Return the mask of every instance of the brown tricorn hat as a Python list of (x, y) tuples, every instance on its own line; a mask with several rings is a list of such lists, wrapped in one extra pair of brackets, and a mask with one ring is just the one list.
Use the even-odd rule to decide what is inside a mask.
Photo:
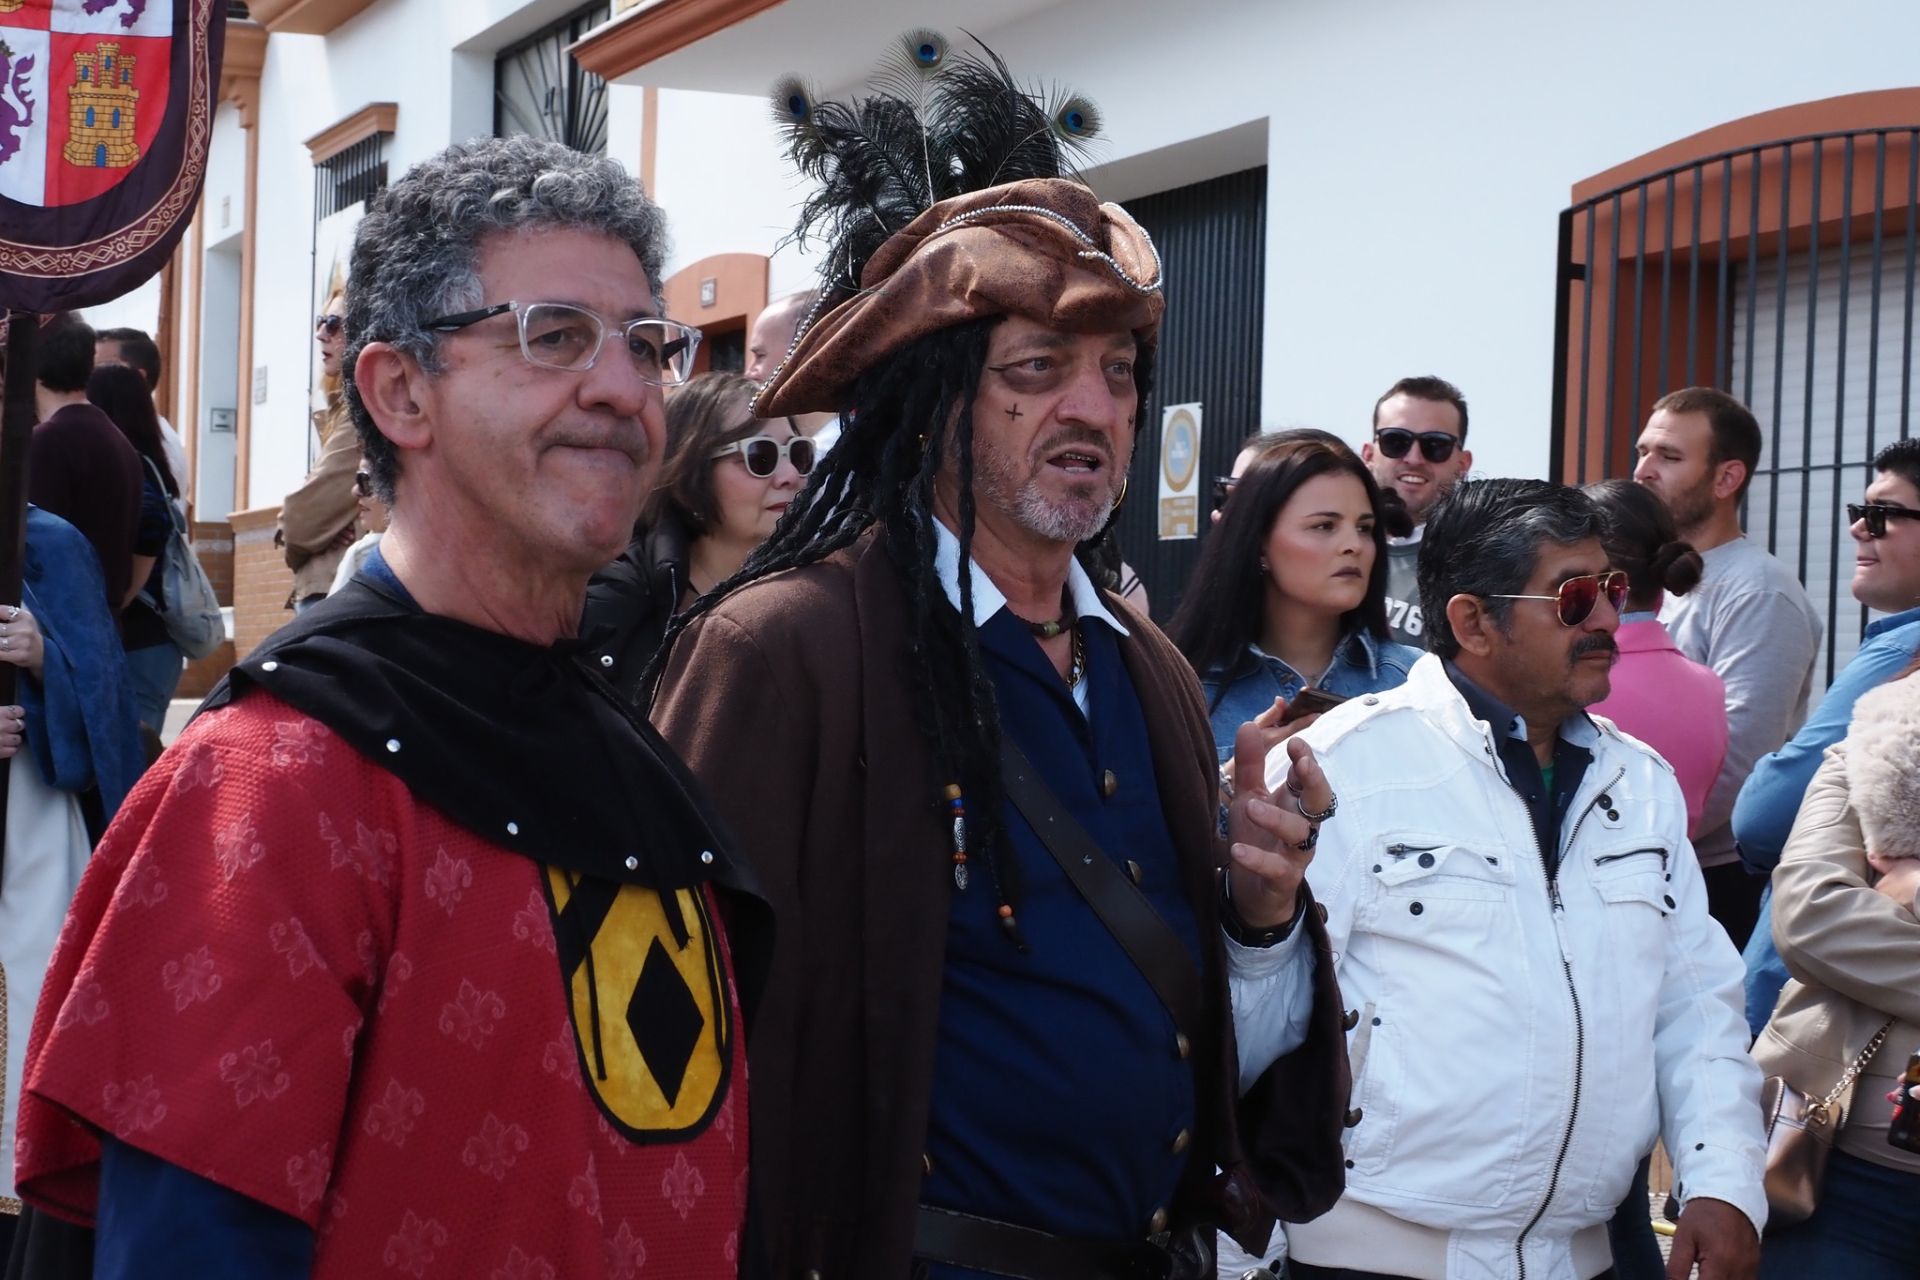
[(1118, 205), (1103, 202), (1081, 182), (1062, 178), (1038, 178), (1008, 183), (937, 202), (884, 242), (860, 273), (861, 291), (804, 322), (793, 346), (756, 396), (754, 412), (761, 417), (841, 410), (857, 377), (926, 334), (990, 316), (1017, 315), (1071, 333), (1132, 330), (1144, 347), (1153, 345), (1164, 308), (1160, 262), (1149, 235)]

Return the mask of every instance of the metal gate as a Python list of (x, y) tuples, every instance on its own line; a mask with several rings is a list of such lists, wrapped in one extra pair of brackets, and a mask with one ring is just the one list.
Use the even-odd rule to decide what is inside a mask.
[(607, 22), (611, 14), (609, 0), (597, 0), (497, 53), (495, 66), (495, 135), (524, 134), (563, 143), (578, 150), (594, 153), (605, 152), (607, 136), (607, 82), (581, 67), (568, 50), (591, 30)]
[(1260, 427), (1267, 171), (1264, 166), (1125, 202), (1128, 210), (1151, 235), (1162, 260), (1167, 306), (1155, 370), (1155, 389), (1141, 424), (1119, 527), (1120, 548), (1149, 590), (1153, 618), (1163, 623), (1171, 617), (1199, 555), (1200, 540), (1161, 541), (1158, 537), (1157, 503), (1162, 410), (1169, 404), (1201, 403), (1203, 410), (1199, 474), (1202, 499), (1201, 538), (1211, 527), (1207, 517), (1211, 477), (1226, 473), (1242, 441)]
[(1559, 215), (1552, 406), (1552, 474), (1571, 484), (1630, 474), (1635, 440), (1655, 399), (1676, 387), (1707, 384), (1735, 394), (1753, 410), (1763, 429), (1763, 454), (1745, 499), (1744, 527), (1796, 570), (1829, 625), (1817, 679), (1822, 688), (1857, 649), (1867, 614), (1846, 592), (1852, 566), (1843, 505), (1859, 499), (1874, 451), (1910, 433), (1920, 402), (1913, 376), (1916, 269), (1916, 206), (1920, 204), (1920, 126), (1893, 126), (1790, 138), (1701, 157), (1583, 200)]

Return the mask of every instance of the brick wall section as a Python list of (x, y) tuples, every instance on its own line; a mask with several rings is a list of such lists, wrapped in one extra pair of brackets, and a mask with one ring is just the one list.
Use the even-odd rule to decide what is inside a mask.
[(227, 521), (203, 521), (195, 520), (191, 527), (194, 551), (213, 588), (220, 603), (230, 607), (233, 603), (234, 561), (233, 529)]
[(286, 604), (292, 588), (292, 574), (285, 561), (282, 550), (273, 544), (280, 509), (277, 505), (232, 513), (233, 551), (234, 660), (241, 660), (273, 632), (293, 618)]

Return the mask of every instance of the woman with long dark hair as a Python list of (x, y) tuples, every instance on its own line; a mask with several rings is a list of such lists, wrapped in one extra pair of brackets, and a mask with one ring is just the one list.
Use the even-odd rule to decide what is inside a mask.
[(87, 398), (113, 420), (141, 457), (143, 477), (141, 513), (134, 545), (133, 593), (125, 603), (121, 617), (121, 635), (133, 685), (135, 707), (142, 723), (160, 733), (169, 703), (181, 679), (185, 655), (167, 634), (165, 623), (155, 608), (164, 593), (159, 559), (173, 533), (174, 504), (179, 492), (166, 459), (158, 416), (142, 376), (127, 366), (108, 365), (95, 368), (88, 381)]
[(1220, 761), (1229, 759), (1238, 727), (1311, 686), (1341, 698), (1379, 691), (1401, 685), (1420, 652), (1389, 639), (1385, 608), (1387, 535), (1405, 532), (1405, 509), (1381, 491), (1363, 463), (1344, 442), (1324, 430), (1298, 429), (1275, 433), (1264, 442), (1231, 491), (1168, 630), (1202, 680)]
[(671, 619), (703, 594), (737, 574), (748, 557), (769, 536), (811, 474), (818, 456), (814, 441), (798, 432), (796, 418), (756, 418), (752, 404), (757, 385), (737, 373), (710, 372), (696, 375), (668, 398), (665, 415), (667, 446), (658, 485), (649, 498), (627, 551), (591, 582), (581, 630), (601, 656), (604, 675), (632, 699), (640, 702), (642, 678), (660, 646)]

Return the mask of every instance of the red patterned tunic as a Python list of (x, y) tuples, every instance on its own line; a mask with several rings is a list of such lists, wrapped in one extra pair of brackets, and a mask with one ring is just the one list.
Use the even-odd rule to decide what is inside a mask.
[(258, 692), (198, 718), (126, 802), (81, 884), (36, 1014), (17, 1164), (24, 1197), (55, 1214), (89, 1223), (97, 1201), (99, 1130), (304, 1221), (316, 1230), (315, 1277), (478, 1277), (487, 1280), (735, 1275), (747, 1185), (744, 1041), (725, 938), (708, 890), (669, 893), (583, 878), (484, 841), (414, 800), (404, 784), (315, 721)]

